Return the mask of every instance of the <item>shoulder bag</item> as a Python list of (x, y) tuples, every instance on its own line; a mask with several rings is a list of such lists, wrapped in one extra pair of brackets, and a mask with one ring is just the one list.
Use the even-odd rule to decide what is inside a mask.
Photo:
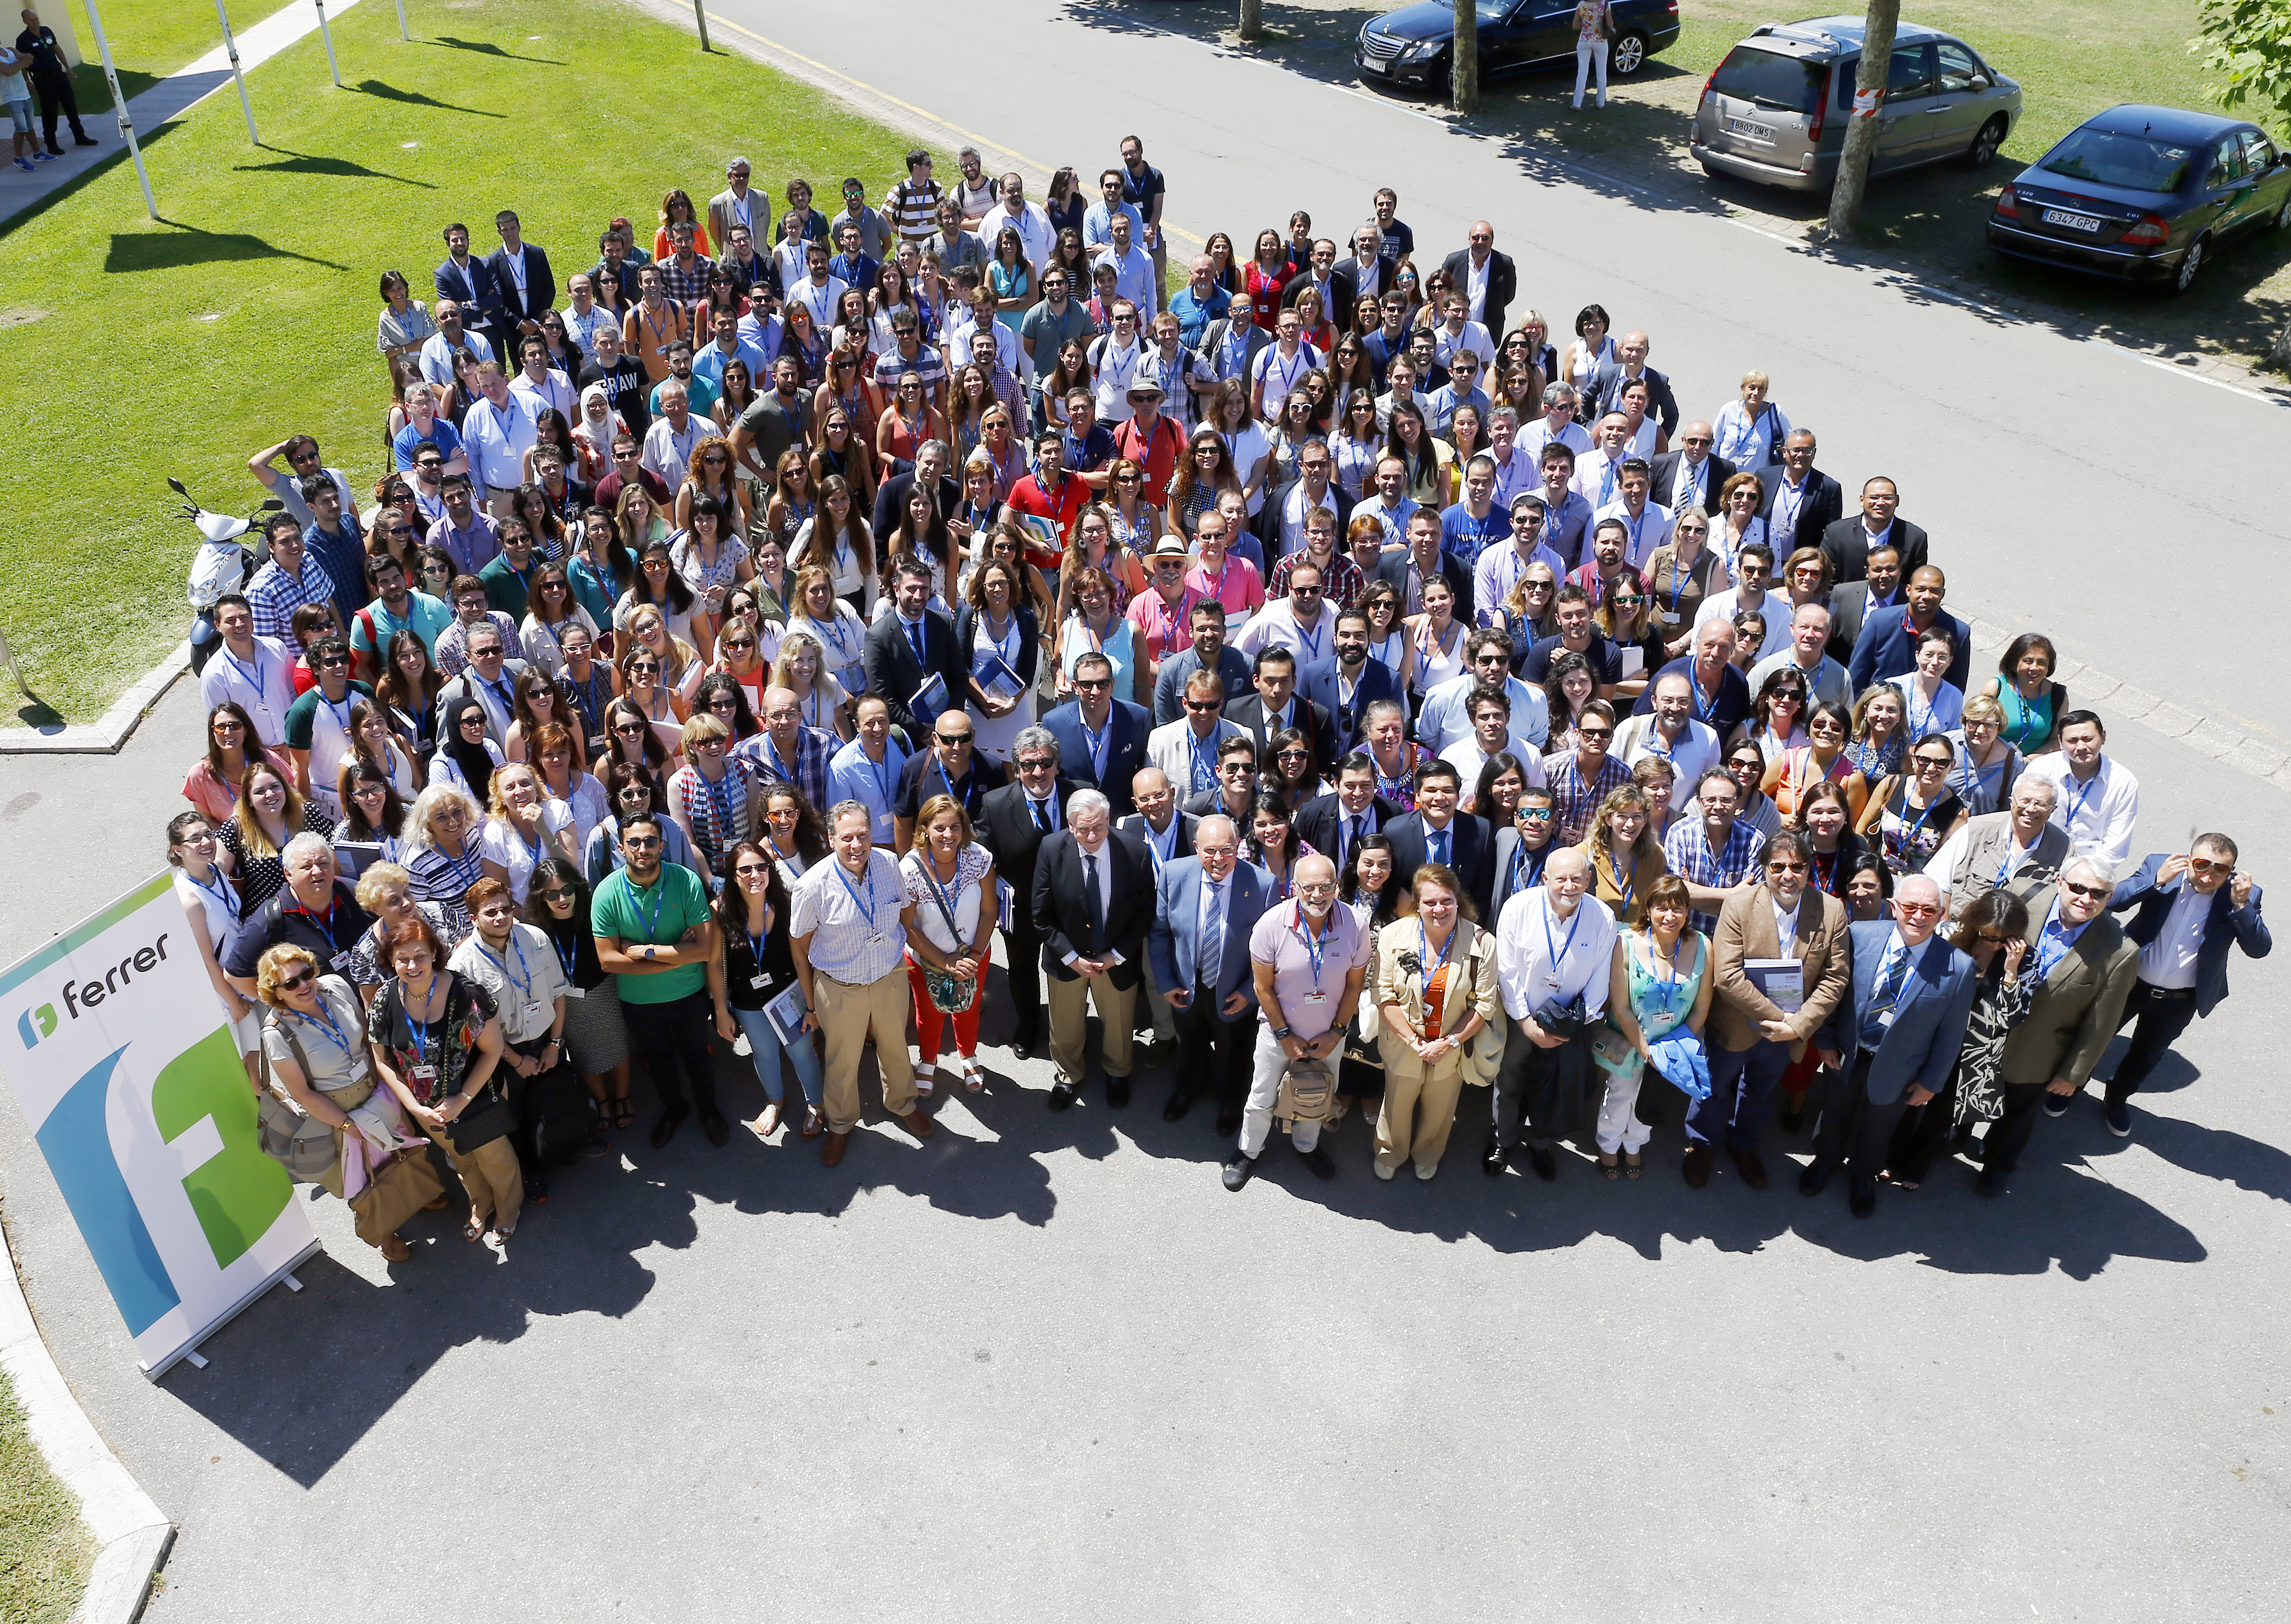
[[(258, 1097), (258, 1142), (262, 1151), (277, 1162), (299, 1182), (318, 1183), (339, 1159), (334, 1129), (307, 1113), (287, 1096), (274, 1076), (267, 1049), (261, 1051), (261, 1091)], [(262, 1030), (277, 1032), (284, 1037), (308, 1083), (313, 1074), (298, 1036), (273, 1013), (265, 1015)]]
[[(932, 966), (917, 958), (916, 961), (934, 1008), (943, 1013), (953, 1014), (968, 1011), (976, 1001), (977, 990), (977, 978), (959, 978), (948, 970)], [(928, 869), (928, 859), (924, 859), (924, 875), (933, 904), (948, 926), (950, 934), (960, 945), (963, 935), (952, 910), (946, 894)], [(957, 889), (961, 887), (960, 863), (958, 859)]]

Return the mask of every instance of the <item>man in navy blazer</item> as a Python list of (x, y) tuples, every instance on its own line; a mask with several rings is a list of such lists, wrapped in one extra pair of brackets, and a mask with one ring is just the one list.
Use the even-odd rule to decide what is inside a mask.
[(1895, 898), (1896, 921), (1860, 921), (1850, 926), (1853, 980), (1850, 997), (1839, 1001), (1819, 1045), (1828, 1073), (1814, 1160), (1800, 1177), (1801, 1194), (1817, 1196), (1842, 1162), (1851, 1172), (1850, 1210), (1864, 1218), (1875, 1212), (1878, 1177), (1903, 1111), (1929, 1103), (1945, 1086), (1960, 1050), (1976, 989), (1977, 974), (1970, 957), (1934, 934), (1945, 913), (1945, 896), (1936, 881), (1915, 873), (1900, 881)]
[(502, 301), (490, 265), (470, 252), (470, 234), (466, 226), (457, 221), (445, 229), (443, 235), (449, 250), (448, 257), (433, 270), (433, 287), (437, 300), (451, 300), (462, 307), (465, 326), (497, 329), (502, 311)]
[(1146, 747), (1153, 726), (1146, 708), (1113, 696), (1113, 667), (1105, 655), (1091, 652), (1076, 657), (1072, 673), (1078, 697), (1050, 711), (1040, 722), (1058, 740), (1062, 769), (1078, 782), (1105, 793), (1118, 820), (1135, 810), (1133, 778), (1146, 764)]
[[(1382, 699), (1400, 703), (1402, 697), (1397, 681), (1388, 666), (1370, 657), (1371, 633), (1367, 616), (1357, 608), (1339, 611), (1334, 624), (1334, 654), (1305, 668), (1299, 679), (1298, 692), (1330, 715), (1334, 725), (1333, 754), (1340, 757), (1359, 748), (1364, 733), (1364, 714), (1369, 705)], [(1349, 696), (1343, 691), (1349, 684)]]
[(2232, 945), (2256, 960), (2271, 951), (2271, 937), (2261, 913), (2262, 891), (2248, 873), (2238, 869), (2239, 848), (2228, 835), (2213, 832), (2197, 837), (2187, 855), (2149, 855), (2133, 875), (2117, 885), (2109, 905), (2112, 911), (2136, 910), (2124, 934), (2140, 948), (2134, 988), (2126, 1001), (2124, 1017), (2135, 1023), (2129, 1047), (2106, 1087), (2105, 1116), (2110, 1130), (2120, 1137), (2130, 1132), (2129, 1099), (2194, 1017), (2210, 1015), (2228, 995), (2227, 962)]
[[(1218, 1134), (1223, 1138), (1238, 1130), (1250, 1074), (1256, 1036), (1249, 938), (1266, 904), (1264, 878), (1252, 865), (1238, 863), (1239, 838), (1230, 817), (1212, 814), (1201, 819), (1194, 831), (1195, 854), (1165, 863), (1159, 875), (1155, 915), (1147, 943), (1154, 984), (1177, 1014), (1181, 1052), (1175, 1088), (1162, 1113), (1168, 1122), (1182, 1119), (1197, 1093), (1213, 1088), (1218, 1099)], [(1204, 888), (1213, 886), (1221, 908), (1222, 947), (1214, 964), (1203, 962)]]
[(1340, 880), (1359, 838), (1387, 832), (1388, 825), (1403, 816), (1403, 808), (1378, 792), (1374, 759), (1363, 749), (1348, 752), (1338, 763), (1334, 776), (1336, 792), (1313, 799), (1296, 812), (1295, 827), (1298, 839), (1338, 864)]
[(1460, 796), (1460, 775), (1452, 764), (1435, 759), (1418, 768), (1415, 776), (1416, 809), (1393, 820), (1383, 831), (1394, 844), (1394, 871), (1386, 896), (1395, 903), (1419, 867), (1429, 861), (1443, 860), (1472, 898), (1482, 920), (1491, 918), (1494, 876), (1494, 835), (1489, 824), (1478, 816), (1456, 810)]
[(1843, 488), (1836, 478), (1813, 467), (1815, 438), (1810, 430), (1799, 429), (1787, 436), (1778, 462), (1756, 471), (1762, 492), (1758, 516), (1766, 521), (1769, 540), (1775, 551), (1777, 575), (1791, 552), (1802, 548), (1818, 548), (1829, 526), (1843, 517)]

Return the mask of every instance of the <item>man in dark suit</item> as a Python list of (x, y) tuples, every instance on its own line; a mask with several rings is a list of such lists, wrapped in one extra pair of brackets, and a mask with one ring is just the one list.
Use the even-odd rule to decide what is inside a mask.
[(1874, 1213), (1879, 1174), (1904, 1110), (1930, 1103), (1945, 1087), (1962, 1044), (1979, 977), (1968, 956), (1934, 934), (1946, 908), (1937, 883), (1919, 873), (1901, 880), (1895, 896), (1896, 919), (1858, 921), (1850, 925), (1852, 989), (1831, 1013), (1827, 1033), (1818, 1045), (1829, 1070), (1814, 1159), (1800, 1176), (1801, 1194), (1819, 1196), (1837, 1166), (1847, 1165), (1851, 1175), (1850, 1210), (1861, 1218)]
[(1219, 1105), (1215, 1131), (1222, 1138), (1238, 1130), (1249, 1084), (1255, 1045), (1250, 937), (1267, 902), (1264, 877), (1252, 865), (1237, 862), (1240, 837), (1229, 818), (1211, 815), (1196, 827), (1197, 854), (1166, 864), (1158, 878), (1156, 911), (1148, 944), (1154, 980), (1168, 1007), (1176, 1011), (1181, 1051), (1174, 1089), (1162, 1113), (1168, 1122), (1182, 1119), (1199, 1093), (1213, 1090)]
[(1260, 770), (1272, 766), (1267, 744), (1274, 735), (1291, 727), (1302, 732), (1312, 752), (1314, 776), (1325, 776), (1338, 755), (1336, 725), (1326, 709), (1297, 695), (1297, 661), (1293, 650), (1277, 645), (1267, 647), (1258, 656), (1253, 677), (1254, 693), (1226, 707), (1226, 719), (1247, 733), (1257, 746)]
[(1341, 880), (1357, 841), (1368, 835), (1380, 832), (1402, 815), (1402, 808), (1377, 792), (1375, 762), (1364, 749), (1348, 752), (1336, 766), (1336, 792), (1312, 800), (1298, 811), (1294, 824), (1299, 840), (1337, 864)]
[(1369, 705), (1380, 700), (1398, 702), (1401, 698), (1397, 679), (1387, 665), (1370, 657), (1370, 629), (1366, 615), (1357, 608), (1338, 611), (1334, 625), (1334, 651), (1330, 657), (1306, 667), (1298, 680), (1300, 695), (1332, 720), (1332, 749), (1338, 757), (1358, 749), (1364, 732), (1363, 716)]
[(2227, 961), (2232, 945), (2256, 960), (2271, 951), (2271, 937), (2261, 913), (2262, 888), (2239, 867), (2238, 845), (2223, 832), (2198, 835), (2185, 855), (2150, 854), (2133, 875), (2116, 887), (2108, 906), (2113, 911), (2136, 910), (2125, 935), (2140, 948), (2134, 985), (2126, 1001), (2123, 1017), (2135, 1022), (2130, 1044), (2106, 1088), (2106, 1121), (2111, 1131), (2121, 1138), (2130, 1132), (2129, 1099), (2194, 1017), (2207, 1017), (2228, 996)]
[(977, 757), (975, 752), (975, 725), (966, 710), (950, 708), (933, 722), (928, 747), (913, 752), (901, 768), (894, 804), (896, 848), (902, 856), (911, 848), (920, 806), (942, 793), (959, 801), (975, 826), (984, 818), (985, 796), (1006, 783), (1003, 768)]
[(461, 307), (465, 326), (484, 328), (491, 337), (501, 326), (502, 302), (489, 264), (470, 253), (470, 234), (465, 224), (456, 222), (446, 227), (443, 235), (449, 250), (448, 257), (433, 270), (433, 286), (438, 301), (452, 300)]
[(1392, 584), (1400, 594), (1404, 613), (1419, 612), (1421, 583), (1436, 575), (1447, 582), (1454, 595), (1454, 617), (1468, 627), (1475, 623), (1471, 567), (1442, 549), (1442, 520), (1440, 513), (1427, 505), (1409, 515), (1407, 548), (1382, 555), (1377, 566), (1373, 579)]
[(915, 467), (886, 478), (878, 490), (871, 521), (879, 545), (896, 529), (904, 515), (908, 494), (919, 478), (931, 485), (937, 494), (939, 516), (943, 519), (958, 510), (961, 498), (961, 484), (946, 470), (950, 450), (944, 441), (927, 440), (918, 448)]
[(1839, 583), (1860, 581), (1868, 575), (1868, 555), (1888, 546), (1897, 552), (1899, 573), (1910, 574), (1928, 562), (1928, 534), (1920, 527), (1897, 517), (1899, 496), (1894, 480), (1876, 475), (1865, 481), (1860, 498), (1861, 512), (1854, 517), (1837, 519), (1823, 529), (1819, 545), (1830, 560), (1833, 581)]
[[(2124, 1003), (2133, 986), (2139, 949), (2106, 912), (2112, 891), (2111, 877), (2102, 864), (2081, 856), (2069, 862), (2056, 886), (2044, 887), (2029, 902), (2026, 957), (2017, 974), (2036, 985), (2028, 1014), (2006, 1040), (1992, 1086), (2002, 1099), (1982, 1141), (1977, 1190), (1984, 1195), (2000, 1194), (2027, 1146), (2041, 1099), (2067, 1101), (2081, 1091), (2120, 1025)], [(1898, 1147), (1890, 1163), (1898, 1178), (1917, 1183), (1949, 1135), (1954, 1113), (1936, 1107), (1923, 1113), (1905, 1152)]]
[(945, 690), (936, 710), (961, 709), (969, 669), (948, 621), (928, 607), (933, 586), (930, 568), (911, 557), (898, 564), (894, 582), (895, 611), (876, 620), (867, 633), (864, 660), (869, 693), (886, 699), (893, 724), (904, 729), (912, 749), (937, 714), (918, 715), (910, 703), (929, 674), (940, 676)]
[[(1902, 574), (1900, 552), (1891, 543), (1870, 547), (1863, 556), (1864, 578), (1838, 583), (1830, 593), (1832, 624), (1827, 653), (1842, 664), (1846, 663), (1869, 615), (1905, 607), (1901, 587)], [(1826, 537), (1824, 551), (1829, 551)]]
[(1681, 511), (1681, 495), (1686, 497), (1685, 506), (1697, 507), (1716, 517), (1721, 491), (1738, 470), (1732, 463), (1712, 453), (1716, 432), (1707, 422), (1688, 422), (1680, 433), (1679, 449), (1660, 454), (1651, 459), (1650, 502), (1674, 516)]
[(1094, 651), (1076, 657), (1072, 675), (1078, 699), (1051, 710), (1041, 722), (1058, 742), (1061, 763), (1076, 782), (1103, 792), (1112, 804), (1117, 819), (1134, 810), (1132, 778), (1146, 763), (1146, 744), (1153, 724), (1145, 706), (1111, 697), (1114, 673), (1109, 658)]
[(1012, 888), (1011, 917), (1002, 931), (1011, 999), (1017, 1020), (1011, 1048), (1015, 1057), (1026, 1060), (1041, 1049), (1041, 940), (1032, 904), (1039, 848), (1048, 836), (1065, 826), (1067, 802), (1082, 787), (1058, 772), (1060, 754), (1055, 737), (1037, 726), (1021, 731), (1012, 749), (1017, 781), (988, 792), (976, 835), (993, 857), (997, 876)]
[[(1507, 310), (1516, 295), (1516, 271), (1512, 257), (1493, 250), (1493, 228), (1490, 222), (1479, 220), (1470, 226), (1468, 248), (1450, 253), (1443, 264), (1455, 291), (1467, 299), (1467, 318), (1478, 320), (1499, 342), (1504, 334)], [(1473, 299), (1476, 279), (1483, 284), (1479, 300)]]
[(1809, 430), (1794, 430), (1785, 440), (1781, 462), (1756, 471), (1761, 488), (1759, 515), (1766, 523), (1769, 541), (1774, 548), (1778, 573), (1793, 551), (1819, 546), (1828, 527), (1843, 516), (1842, 488), (1836, 479), (1814, 468), (1815, 438)]
[(496, 215), (496, 227), (502, 245), (487, 257), (486, 264), (501, 300), (502, 354), (516, 355), (518, 340), (527, 334), (539, 334), (541, 319), (556, 305), (558, 289), (546, 253), (536, 244), (524, 242), (518, 215), (506, 208)]
[(1487, 822), (1457, 809), (1461, 792), (1460, 775), (1453, 765), (1436, 759), (1419, 767), (1414, 774), (1416, 809), (1395, 819), (1384, 831), (1394, 845), (1394, 873), (1387, 886), (1387, 900), (1395, 902), (1418, 868), (1427, 862), (1440, 862), (1455, 872), (1483, 920), (1491, 917), (1494, 875), (1494, 836)]
[(1617, 359), (1602, 363), (1594, 374), (1591, 394), (1599, 414), (1621, 410), (1622, 391), (1629, 383), (1644, 381), (1648, 389), (1647, 415), (1656, 418), (1665, 436), (1676, 434), (1683, 414), (1667, 375), (1644, 365), (1652, 343), (1645, 332), (1633, 331), (1623, 334), (1617, 342)]
[(1049, 1045), (1057, 1076), (1048, 1102), (1051, 1111), (1062, 1111), (1073, 1104), (1084, 1078), (1087, 1010), (1093, 1001), (1102, 1022), (1107, 1103), (1118, 1108), (1129, 1100), (1133, 1012), (1146, 955), (1146, 937), (1154, 916), (1156, 893), (1150, 860), (1142, 848), (1113, 833), (1111, 803), (1097, 790), (1077, 789), (1069, 800), (1067, 826), (1043, 838), (1035, 863), (1030, 896), (1043, 970), (1049, 975)]

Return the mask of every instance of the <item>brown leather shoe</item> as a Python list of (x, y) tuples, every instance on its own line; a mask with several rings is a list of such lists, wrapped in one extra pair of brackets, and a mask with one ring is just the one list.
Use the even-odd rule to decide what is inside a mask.
[(926, 1139), (933, 1136), (936, 1130), (935, 1122), (929, 1114), (918, 1106), (899, 1119), (918, 1139)]
[(1682, 1164), (1683, 1178), (1689, 1186), (1699, 1189), (1707, 1186), (1710, 1174), (1712, 1161), (1711, 1152), (1708, 1145), (1694, 1145), (1686, 1149)]
[(832, 1167), (838, 1165), (844, 1157), (848, 1138), (848, 1133), (830, 1131), (826, 1134), (821, 1159), (824, 1166)]
[(1763, 1190), (1768, 1187), (1769, 1178), (1762, 1160), (1756, 1149), (1739, 1149), (1730, 1146), (1730, 1154), (1744, 1182), (1753, 1189)]

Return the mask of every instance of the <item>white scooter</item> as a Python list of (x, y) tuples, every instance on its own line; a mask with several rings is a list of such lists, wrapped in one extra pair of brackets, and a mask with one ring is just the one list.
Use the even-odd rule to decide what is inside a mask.
[(221, 636), (214, 624), (214, 607), (220, 597), (240, 590), (268, 557), (267, 538), (259, 533), (251, 547), (243, 540), (269, 513), (284, 511), (285, 503), (279, 498), (268, 498), (245, 519), (204, 510), (179, 480), (170, 476), (166, 483), (183, 501), (178, 514), (194, 523), (203, 537), (189, 574), (187, 594), (196, 617), (189, 633), (192, 672), (197, 673), (220, 645)]

